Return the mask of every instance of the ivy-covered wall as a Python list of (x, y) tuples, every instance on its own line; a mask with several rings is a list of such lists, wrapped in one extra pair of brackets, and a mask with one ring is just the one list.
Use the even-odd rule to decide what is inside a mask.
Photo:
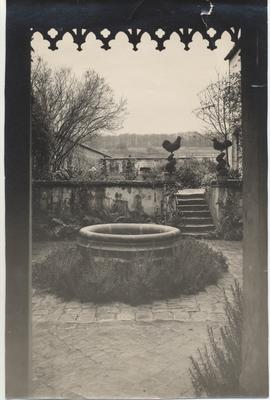
[(32, 197), (33, 217), (56, 218), (60, 218), (81, 217), (87, 215), (92, 215), (96, 212), (109, 211), (111, 210), (116, 211), (123, 215), (130, 211), (136, 211), (141, 212), (153, 217), (161, 214), (162, 208), (166, 199), (164, 195), (164, 182), (158, 182), (153, 183), (149, 182), (134, 182), (130, 181), (116, 182), (106, 182), (102, 181), (90, 182), (56, 181), (38, 181), (33, 183), (32, 190)]
[(229, 180), (222, 182), (216, 182), (212, 184), (206, 190), (205, 196), (215, 225), (218, 226), (221, 222), (224, 217), (225, 209), (229, 202), (231, 208), (231, 212), (235, 214), (235, 216), (242, 218), (243, 210), (242, 181), (231, 179), (233, 180)]

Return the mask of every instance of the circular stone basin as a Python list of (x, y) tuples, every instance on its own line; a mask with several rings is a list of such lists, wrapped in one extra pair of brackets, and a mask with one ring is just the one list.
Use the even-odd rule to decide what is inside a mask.
[(180, 235), (179, 229), (173, 227), (153, 224), (116, 223), (110, 224), (88, 226), (81, 229), (79, 237), (79, 249), (83, 262), (83, 280), (92, 293), (103, 301), (127, 301), (133, 303), (146, 301), (164, 290), (163, 286), (175, 283), (175, 270), (177, 275), (177, 284), (182, 278), (182, 272), (175, 268)]
[(102, 252), (121, 252), (130, 253), (146, 251), (151, 252), (162, 252), (170, 251), (176, 247), (180, 236), (180, 230), (174, 227), (154, 224), (118, 223), (112, 224), (104, 224), (88, 226), (81, 229), (80, 232), (79, 245), (95, 251)]

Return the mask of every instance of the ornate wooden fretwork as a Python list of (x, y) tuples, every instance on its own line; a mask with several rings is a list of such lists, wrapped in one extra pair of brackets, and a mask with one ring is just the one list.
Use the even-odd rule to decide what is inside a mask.
[(105, 27), (99, 30), (93, 30), (86, 28), (66, 29), (54, 27), (49, 29), (39, 28), (31, 28), (32, 34), (38, 31), (49, 44), (49, 49), (54, 50), (58, 49), (57, 45), (59, 41), (61, 41), (66, 33), (71, 34), (74, 42), (77, 46), (78, 51), (82, 51), (82, 46), (85, 42), (88, 34), (91, 33), (95, 34), (96, 39), (102, 42), (101, 48), (106, 50), (111, 49), (110, 42), (113, 41), (118, 33), (122, 32), (127, 35), (129, 43), (133, 44), (133, 50), (138, 51), (138, 46), (144, 33), (148, 33), (152, 40), (156, 42), (156, 49), (160, 51), (165, 50), (165, 42), (168, 41), (173, 33), (177, 34), (180, 40), (180, 42), (184, 44), (184, 49), (189, 51), (193, 37), (196, 33), (200, 33), (203, 39), (205, 39), (208, 43), (207, 49), (213, 50), (217, 47), (216, 43), (221, 37), (224, 32), (230, 33), (229, 34), (233, 43), (237, 44), (240, 39), (240, 27), (230, 27), (223, 28), (211, 26), (204, 26), (202, 23), (202, 26), (198, 28), (191, 27), (169, 28), (159, 27), (147, 30), (138, 28), (122, 29), (109, 29)]

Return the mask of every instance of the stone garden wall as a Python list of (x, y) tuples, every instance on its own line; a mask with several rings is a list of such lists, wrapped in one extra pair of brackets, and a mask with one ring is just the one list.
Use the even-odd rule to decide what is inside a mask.
[(205, 194), (207, 203), (208, 203), (211, 215), (212, 215), (214, 223), (216, 227), (221, 220), (223, 216), (224, 211), (224, 207), (228, 199), (232, 200), (234, 205), (234, 212), (237, 216), (242, 217), (243, 209), (242, 181), (230, 179), (224, 182), (216, 182), (212, 183), (210, 187), (207, 188)]
[(164, 182), (155, 182), (155, 185), (151, 182), (126, 181), (118, 182), (106, 182), (102, 181), (88, 182), (60, 181), (35, 181), (32, 187), (32, 204), (34, 217), (55, 218), (81, 217), (87, 215), (93, 215), (104, 210), (111, 211), (109, 210), (118, 211), (121, 215), (125, 215), (129, 211), (136, 211), (144, 213), (150, 216), (156, 216), (161, 214), (162, 208), (167, 201), (164, 192)]

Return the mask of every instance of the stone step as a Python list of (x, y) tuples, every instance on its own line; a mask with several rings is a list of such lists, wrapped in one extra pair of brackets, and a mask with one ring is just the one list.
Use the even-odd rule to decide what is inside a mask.
[(177, 201), (177, 205), (183, 205), (181, 204), (186, 205), (197, 205), (202, 204), (200, 205), (205, 205), (207, 204), (205, 200), (205, 199), (194, 198), (190, 198), (188, 199), (178, 199)]
[[(211, 216), (203, 217), (197, 217), (199, 218), (192, 216), (188, 217), (184, 217), (180, 220), (186, 225), (212, 225), (213, 223), (212, 218)], [(192, 213), (191, 215), (193, 215)]]
[(215, 229), (208, 205), (205, 199), (203, 190), (201, 190), (196, 193), (196, 190), (188, 190), (183, 192), (179, 191), (176, 195), (177, 208), (181, 213), (183, 225), (181, 229), (183, 236), (188, 237), (193, 237), (198, 239), (203, 238), (207, 238), (208, 234)]
[(209, 211), (207, 204), (181, 204), (180, 206), (179, 204), (177, 208), (181, 211)]
[(205, 199), (204, 194), (200, 193), (191, 193), (189, 194), (176, 194), (176, 198), (179, 199), (188, 199), (192, 198)]
[(181, 228), (181, 231), (184, 233), (190, 232), (197, 233), (206, 232), (210, 232), (214, 230), (215, 228), (216, 227), (212, 224), (200, 225), (189, 224), (191, 225), (186, 225)]
[(189, 238), (202, 239), (207, 238), (209, 233), (207, 232), (182, 232), (182, 236), (185, 238)]
[(210, 214), (209, 210), (205, 211), (199, 210), (181, 210), (181, 212), (184, 218), (194, 217), (195, 218), (199, 218), (203, 217), (207, 218), (211, 218), (211, 214)]

